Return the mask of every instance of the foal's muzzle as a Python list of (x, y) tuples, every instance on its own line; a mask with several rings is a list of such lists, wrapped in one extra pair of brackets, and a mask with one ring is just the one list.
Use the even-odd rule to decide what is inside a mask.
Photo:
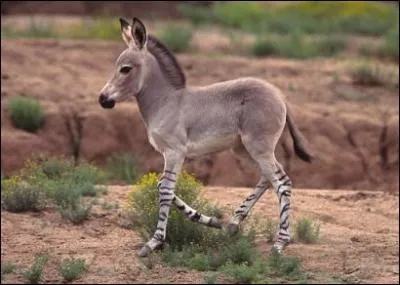
[(100, 105), (104, 108), (113, 108), (115, 104), (115, 101), (114, 100), (110, 100), (103, 94), (102, 93), (99, 97), (99, 101)]

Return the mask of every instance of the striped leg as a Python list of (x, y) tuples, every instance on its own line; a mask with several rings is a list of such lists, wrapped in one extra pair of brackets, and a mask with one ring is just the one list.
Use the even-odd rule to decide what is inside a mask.
[(168, 220), (169, 210), (173, 200), (174, 200), (174, 192), (178, 173), (179, 173), (185, 157), (178, 155), (174, 155), (170, 156), (165, 155), (165, 165), (163, 174), (158, 184), (159, 194), (159, 214), (156, 231), (151, 239), (144, 245), (140, 251), (139, 255), (142, 257), (148, 256), (149, 252), (160, 248), (164, 243), (166, 235), (166, 231)]
[(284, 171), (282, 167), (279, 163), (275, 163), (278, 169), (275, 173), (275, 179), (273, 183), (274, 188), (279, 200), (280, 214), (280, 219), (279, 230), (277, 234), (276, 240), (273, 246), (280, 254), (286, 245), (287, 246), (290, 242), (289, 219), (291, 188), (292, 183), (290, 179)]
[(178, 197), (175, 194), (174, 201), (174, 202), (178, 209), (182, 211), (186, 216), (186, 217), (195, 222), (197, 222), (204, 225), (217, 228), (222, 228), (222, 226), (220, 222), (217, 218), (213, 217), (209, 217), (205, 215), (201, 214), (200, 214), (194, 209), (189, 206), (183, 201)]
[(270, 184), (268, 180), (264, 177), (262, 177), (257, 184), (253, 191), (245, 200), (235, 212), (234, 215), (228, 223), (227, 228), (229, 234), (232, 235), (236, 234), (238, 232), (240, 223), (245, 219), (251, 209), (255, 204), (268, 189)]

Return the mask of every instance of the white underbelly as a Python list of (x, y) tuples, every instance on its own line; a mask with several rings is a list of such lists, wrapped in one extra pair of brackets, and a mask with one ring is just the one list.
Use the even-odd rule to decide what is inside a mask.
[(194, 157), (202, 155), (209, 153), (217, 152), (229, 149), (233, 147), (238, 141), (240, 139), (238, 135), (228, 135), (222, 136), (202, 139), (195, 141), (189, 141), (187, 144), (187, 152), (186, 157)]

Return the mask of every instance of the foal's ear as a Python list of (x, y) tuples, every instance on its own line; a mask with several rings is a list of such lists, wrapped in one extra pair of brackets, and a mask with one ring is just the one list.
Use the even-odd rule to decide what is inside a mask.
[(133, 44), (132, 33), (132, 27), (130, 23), (124, 18), (119, 18), (121, 26), (121, 32), (122, 38), (127, 45), (130, 46)]
[(133, 17), (133, 22), (131, 31), (131, 35), (136, 45), (140, 50), (146, 45), (147, 41), (147, 34), (146, 29), (144, 25), (140, 20), (135, 17), (134, 19)]

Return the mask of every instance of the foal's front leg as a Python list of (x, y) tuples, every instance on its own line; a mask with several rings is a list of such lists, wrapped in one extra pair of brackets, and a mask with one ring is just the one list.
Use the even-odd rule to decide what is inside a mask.
[(159, 213), (156, 231), (151, 239), (144, 245), (140, 251), (139, 255), (142, 257), (148, 256), (149, 252), (160, 248), (164, 244), (166, 236), (166, 231), (168, 219), (169, 211), (171, 205), (174, 198), (174, 194), (177, 177), (181, 169), (184, 160), (184, 156), (179, 154), (174, 153), (172, 154), (165, 154), (165, 162), (164, 171), (162, 176), (158, 184), (159, 196)]

